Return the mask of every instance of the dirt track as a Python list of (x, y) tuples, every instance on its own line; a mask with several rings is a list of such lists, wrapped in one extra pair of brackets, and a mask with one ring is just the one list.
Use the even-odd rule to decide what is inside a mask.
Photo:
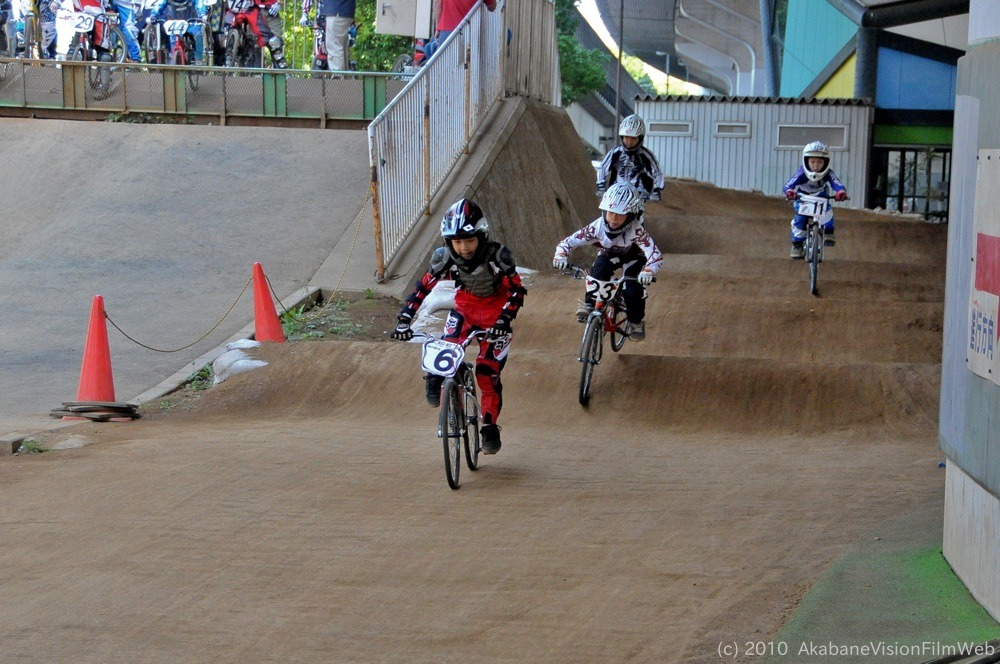
[(838, 244), (821, 271), (822, 298), (808, 296), (804, 265), (786, 259), (787, 207), (777, 200), (672, 182), (665, 200), (647, 211), (648, 225), (668, 255), (665, 270), (650, 292), (647, 340), (606, 358), (597, 370), (591, 408), (577, 405), (579, 326), (572, 315), (581, 282), (545, 273), (532, 276), (505, 377), (504, 448), (452, 492), (445, 483), (433, 411), (422, 402), (417, 346), (374, 342), (309, 342), (264, 348), (270, 367), (232, 379), (209, 392), (192, 411), (168, 411), (124, 426), (82, 425), (66, 435), (83, 448), (0, 460), (0, 541), (7, 564), (0, 573), (4, 660), (24, 662), (388, 661), (715, 662), (718, 642), (773, 636), (817, 574), (855, 537), (942, 490), (936, 435), (946, 228), (845, 211), (838, 214)]

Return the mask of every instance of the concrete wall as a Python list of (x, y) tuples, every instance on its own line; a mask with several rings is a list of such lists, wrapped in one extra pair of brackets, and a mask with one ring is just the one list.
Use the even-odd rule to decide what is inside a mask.
[[(585, 145), (577, 133), (565, 109), (517, 97), (507, 97), (496, 104), (479, 137), (474, 140), (466, 161), (460, 163), (433, 201), (425, 219), (407, 241), (396, 263), (391, 287), (384, 287), (385, 292), (402, 298), (408, 295), (414, 282), (427, 268), (431, 253), (442, 244), (439, 232), (441, 217), (455, 200), (462, 197), (472, 198), (482, 207), (490, 225), (491, 237), (509, 246), (513, 251), (519, 266), (538, 270), (551, 269), (551, 259), (557, 242), (599, 215), (595, 193), (596, 176)], [(545, 224), (523, 221), (530, 218), (547, 220)]]
[(995, 73), (1000, 70), (1000, 21), (996, 20), (994, 0), (973, 0), (970, 6), (970, 43), (968, 54), (960, 60), (957, 87), (946, 292), (940, 420), (940, 446), (948, 459), (943, 548), (945, 557), (975, 597), (995, 618), (1000, 619), (1000, 444), (1000, 385), (975, 375), (966, 367), (976, 194), (978, 168), (976, 162), (982, 150), (1000, 150), (1000, 88)]

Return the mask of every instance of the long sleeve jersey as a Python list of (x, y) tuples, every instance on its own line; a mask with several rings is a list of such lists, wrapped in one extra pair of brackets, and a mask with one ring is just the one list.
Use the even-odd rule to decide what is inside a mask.
[(488, 242), (481, 259), (474, 265), (458, 264), (447, 247), (440, 247), (433, 253), (429, 269), (416, 284), (414, 290), (406, 300), (401, 313), (413, 317), (423, 301), (440, 279), (453, 279), (456, 285), (455, 308), (473, 321), (475, 325), (490, 326), (502, 314), (511, 319), (516, 316), (522, 305), (526, 291), (517, 272), (513, 255), (509, 248), (496, 242)]
[(625, 150), (624, 146), (619, 145), (606, 154), (598, 169), (597, 182), (598, 188), (606, 188), (618, 182), (626, 182), (633, 185), (643, 193), (647, 194), (664, 189), (664, 178), (659, 165), (653, 153), (643, 146), (639, 147), (631, 153)]
[(634, 245), (638, 246), (646, 256), (646, 268), (655, 275), (662, 266), (663, 256), (653, 240), (644, 227), (635, 221), (631, 222), (626, 230), (614, 237), (610, 237), (607, 233), (604, 218), (599, 218), (566, 238), (557, 245), (556, 254), (567, 256), (576, 248), (587, 245), (597, 246), (601, 252), (612, 253), (623, 253)]
[(840, 191), (846, 191), (846, 188), (832, 169), (828, 170), (824, 177), (814, 183), (810, 181), (806, 175), (803, 167), (799, 166), (793, 176), (787, 180), (783, 187), (783, 191), (787, 191), (791, 190), (808, 195), (824, 195), (829, 198), (832, 195)]

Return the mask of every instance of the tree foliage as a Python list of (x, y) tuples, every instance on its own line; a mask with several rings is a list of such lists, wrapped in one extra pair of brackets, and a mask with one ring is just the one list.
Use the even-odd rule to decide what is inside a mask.
[(590, 92), (601, 89), (606, 83), (606, 73), (603, 66), (607, 59), (607, 55), (598, 51), (585, 49), (573, 36), (558, 35), (558, 47), (560, 63), (562, 105), (567, 106), (577, 101)]
[(606, 84), (606, 76), (604, 65), (607, 61), (607, 54), (597, 50), (585, 49), (574, 36), (579, 21), (578, 14), (575, 10), (579, 0), (555, 0), (557, 37), (560, 62), (560, 73), (562, 84), (562, 105), (567, 106), (578, 100), (590, 92), (598, 90)]
[(375, 34), (376, 17), (376, 0), (357, 0), (355, 17), (358, 28), (357, 40), (353, 50), (358, 70), (362, 71), (385, 72), (390, 71), (397, 56), (403, 53), (413, 53), (414, 43), (411, 37)]
[[(412, 53), (414, 49), (414, 41), (411, 37), (390, 35), (381, 35), (375, 33), (376, 0), (356, 0), (355, 21), (358, 31), (355, 45), (351, 48), (351, 58), (356, 61), (358, 71), (377, 72), (389, 72), (397, 56), (404, 53)], [(310, 68), (312, 47), (312, 30), (299, 26), (298, 21), (301, 11), (301, 0), (292, 0), (284, 3), (282, 16), (285, 28), (286, 55), (292, 67), (306, 69)], [(322, 0), (313, 0), (312, 17), (315, 21), (315, 14)]]
[(645, 63), (640, 59), (634, 56), (624, 55), (622, 63), (623, 67), (626, 71), (647, 94), (655, 97), (658, 93), (656, 87), (645, 69)]

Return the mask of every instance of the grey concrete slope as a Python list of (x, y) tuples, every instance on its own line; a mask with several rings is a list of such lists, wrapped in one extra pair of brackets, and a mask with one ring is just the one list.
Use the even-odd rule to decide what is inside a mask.
[(558, 241), (598, 215), (598, 200), (594, 195), (595, 175), (585, 149), (564, 109), (510, 96), (497, 102), (470, 144), (468, 152), (461, 157), (389, 266), (385, 283), (376, 286), (373, 278), (376, 268), (370, 208), (366, 209), (314, 276), (312, 285), (327, 290), (359, 291), (371, 288), (387, 296), (405, 297), (426, 269), (431, 252), (441, 245), (440, 219), (457, 199), (468, 196), (480, 204), (489, 221), (491, 237), (511, 247), (520, 266), (536, 269), (549, 269), (552, 251)]
[[(109, 318), (139, 342), (167, 351), (188, 345), (209, 331), (228, 311), (251, 276), (253, 262), (261, 262), (278, 298), (285, 298), (307, 283), (363, 207), (369, 174), (365, 132), (98, 123), (0, 119), (0, 174), (5, 200), (0, 219), (0, 310), (3, 316), (0, 345), (0, 434), (47, 422), (47, 411), (67, 400), (75, 400), (93, 296), (103, 295)], [(249, 288), (212, 335), (181, 352), (161, 353), (145, 349), (108, 326), (117, 400), (130, 400), (253, 322), (253, 288)]]

